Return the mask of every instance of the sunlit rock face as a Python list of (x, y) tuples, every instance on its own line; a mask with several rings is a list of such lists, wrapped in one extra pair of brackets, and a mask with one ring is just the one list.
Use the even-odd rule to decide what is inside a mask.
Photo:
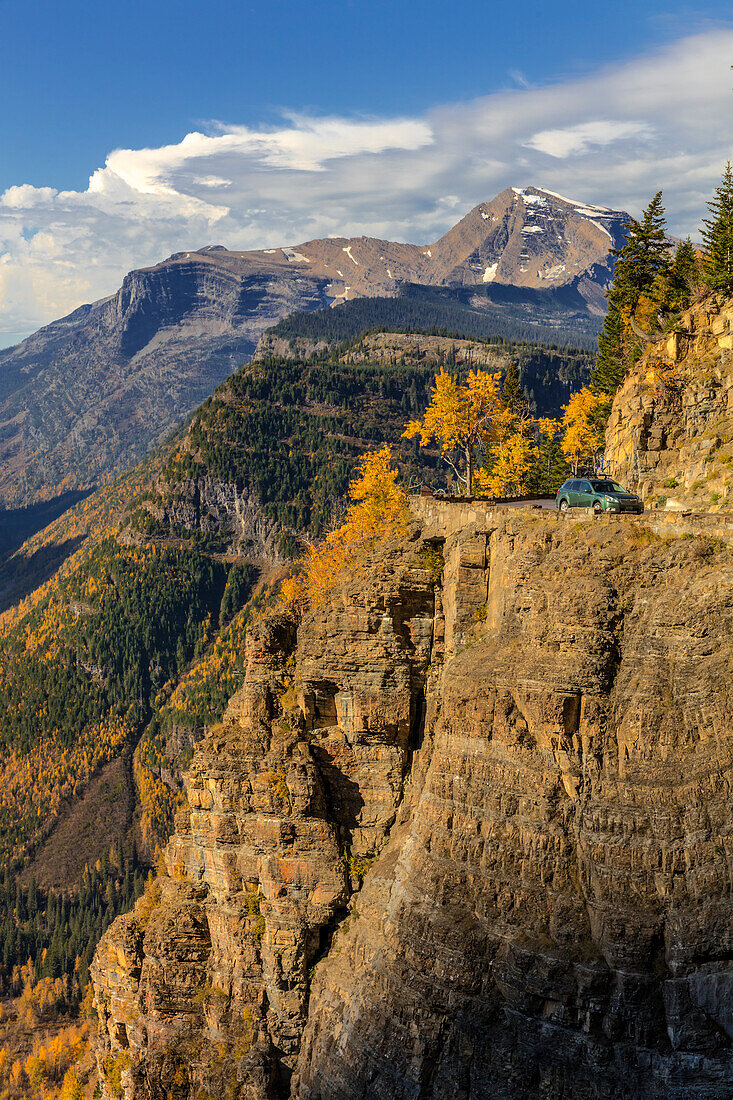
[(427, 522), (348, 579), (326, 607), (296, 625), (279, 616), (264, 620), (249, 632), (247, 678), (221, 725), (198, 744), (187, 780), (188, 804), (166, 853), (167, 873), (101, 942), (93, 971), (100, 1020), (99, 1061), (109, 1096), (114, 1071), (126, 1097), (291, 1097), (295, 1100), (408, 1100), (636, 1097), (723, 1099), (733, 1090), (730, 837), (733, 742), (733, 560), (729, 546), (703, 537), (660, 537), (642, 520), (606, 517), (581, 521), (486, 509), (455, 529)]
[(670, 331), (652, 341), (615, 396), (606, 436), (606, 458), (615, 477), (639, 490), (650, 505), (678, 511), (689, 509), (702, 512), (730, 512), (733, 495), (733, 301), (713, 294), (683, 313)]

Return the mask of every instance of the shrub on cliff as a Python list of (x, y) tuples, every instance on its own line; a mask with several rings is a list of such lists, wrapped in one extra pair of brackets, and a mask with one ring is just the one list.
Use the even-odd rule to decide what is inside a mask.
[(397, 484), (398, 471), (391, 466), (391, 451), (386, 445), (378, 451), (368, 453), (360, 462), (357, 476), (349, 486), (348, 493), (351, 503), (347, 510), (343, 524), (320, 541), (309, 547), (301, 570), (283, 582), (281, 590), (281, 606), (300, 612), (307, 606), (318, 606), (325, 602), (340, 579), (381, 542), (406, 533), (409, 523), (408, 499), (405, 490)]

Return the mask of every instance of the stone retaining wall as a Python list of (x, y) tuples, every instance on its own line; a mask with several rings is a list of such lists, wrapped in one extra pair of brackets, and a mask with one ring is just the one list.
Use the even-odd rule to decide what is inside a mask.
[(443, 538), (463, 530), (473, 524), (490, 527), (502, 524), (515, 513), (535, 515), (560, 523), (583, 521), (616, 524), (634, 523), (645, 527), (662, 536), (700, 535), (723, 540), (733, 545), (733, 513), (698, 513), (674, 512), (660, 509), (647, 511), (642, 516), (609, 514), (596, 515), (591, 509), (575, 508), (564, 514), (554, 510), (543, 509), (538, 505), (513, 506), (482, 500), (446, 501), (430, 497), (415, 497), (410, 502), (412, 512), (427, 528), (425, 535)]

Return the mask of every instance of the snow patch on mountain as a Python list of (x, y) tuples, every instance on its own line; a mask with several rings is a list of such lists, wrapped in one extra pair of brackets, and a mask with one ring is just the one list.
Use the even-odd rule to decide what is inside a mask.
[(304, 263), (310, 263), (311, 261), (305, 256), (292, 247), (286, 246), (281, 249), (281, 250), (288, 260), (289, 262)]
[(561, 194), (545, 188), (537, 188), (543, 193), (558, 199), (567, 204), (577, 209), (578, 212), (586, 213), (591, 211), (595, 212), (595, 216), (619, 213), (610, 208), (594, 204), (590, 204), (583, 201), (575, 200)]
[(512, 189), (516, 194), (522, 198), (525, 204), (536, 205), (541, 206), (546, 205), (547, 200), (539, 195), (530, 194), (526, 189), (512, 187)]
[(613, 240), (612, 236), (608, 230), (598, 220), (591, 218), (590, 220), (593, 225), (597, 228), (603, 232), (608, 236), (610, 240)]

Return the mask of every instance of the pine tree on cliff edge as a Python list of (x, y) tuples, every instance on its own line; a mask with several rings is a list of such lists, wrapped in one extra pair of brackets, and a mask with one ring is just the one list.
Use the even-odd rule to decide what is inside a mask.
[(624, 227), (626, 240), (621, 249), (612, 249), (610, 254), (617, 258), (612, 286), (608, 294), (609, 308), (599, 338), (599, 350), (591, 381), (592, 388), (598, 392), (614, 395), (619, 387), (638, 348), (638, 342), (630, 326), (630, 321), (642, 297), (650, 292), (656, 280), (669, 274), (672, 267), (670, 252), (671, 245), (666, 236), (666, 223), (661, 191), (658, 191), (644, 211), (640, 222), (632, 217)]
[(703, 220), (702, 236), (703, 240), (702, 264), (705, 281), (709, 288), (727, 293), (733, 293), (733, 172), (729, 161), (726, 166), (720, 186), (715, 191), (715, 197), (707, 204), (711, 217)]
[(670, 255), (671, 243), (667, 240), (665, 212), (660, 189), (643, 212), (641, 223), (632, 217), (626, 225), (626, 242), (621, 249), (611, 250), (611, 254), (618, 257), (614, 273), (614, 289), (618, 286), (622, 304), (635, 308), (641, 296), (650, 289), (658, 276), (667, 274), (672, 266)]
[(611, 395), (615, 394), (626, 374), (627, 366), (623, 344), (624, 326), (621, 313), (621, 307), (613, 288), (609, 295), (609, 308), (598, 338), (598, 351), (591, 379), (592, 386), (595, 390)]

